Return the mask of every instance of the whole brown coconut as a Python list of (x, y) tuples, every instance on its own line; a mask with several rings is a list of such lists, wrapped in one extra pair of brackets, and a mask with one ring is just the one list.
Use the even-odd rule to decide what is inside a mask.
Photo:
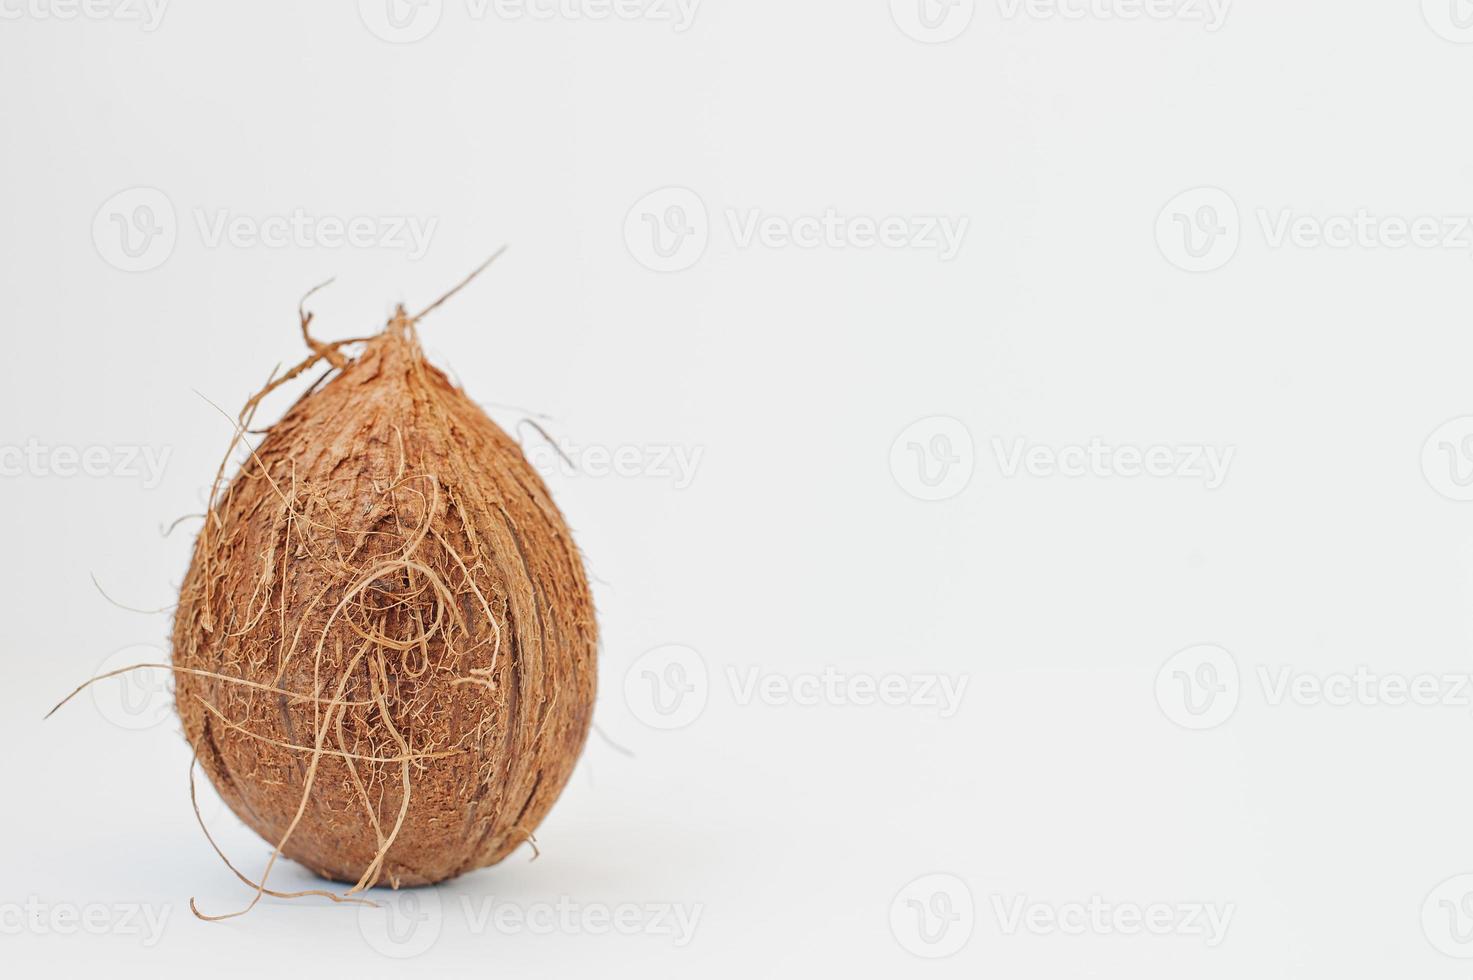
[(305, 315), (302, 332), (316, 353), (287, 376), (327, 359), (336, 369), (326, 384), (302, 397), (269, 432), (211, 507), (182, 590), (173, 632), (177, 708), (199, 761), (230, 808), (275, 848), (323, 877), (363, 887), (428, 884), (498, 862), (530, 838), (568, 780), (589, 728), (595, 688), (596, 623), (581, 557), (549, 492), (516, 443), (422, 354), (414, 320), (400, 311), (381, 334), (366, 340), (356, 360), (310, 338)]

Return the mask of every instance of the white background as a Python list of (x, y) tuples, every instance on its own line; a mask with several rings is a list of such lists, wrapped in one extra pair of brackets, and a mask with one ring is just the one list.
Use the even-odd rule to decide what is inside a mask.
[[(1472, 411), (1473, 131), (1466, 125), (1473, 19), (1466, 2), (1239, 1), (1205, 19), (1198, 4), (929, 2), (931, 31), (916, 0), (704, 0), (687, 25), (570, 7), (545, 19), (457, 0), (427, 6), (396, 36), (384, 4), (173, 1), (155, 23), (139, 7), (0, 0), (0, 284), (4, 301), (0, 447), (5, 621), (0, 829), (0, 952), (7, 969), (156, 977), (308, 972), (368, 978), (422, 969), (481, 976), (1462, 977), (1473, 949), (1473, 785), (1468, 778), (1473, 625)], [(351, 908), (274, 901), (221, 926), (196, 921), (187, 905), (228, 912), (249, 897), (203, 842), (187, 801), (187, 753), (160, 678), (101, 688), (42, 724), (44, 710), (104, 664), (165, 657), (169, 620), (110, 606), (170, 606), (198, 520), (162, 538), (160, 527), (200, 509), (235, 410), (277, 364), (302, 355), (294, 306), (310, 285), (337, 276), (312, 302), (324, 338), (373, 331), (399, 301), (422, 307), (502, 243), (512, 248), (484, 278), (424, 323), (425, 344), (509, 430), (531, 414), (574, 450), (633, 448), (641, 462), (621, 475), (547, 473), (595, 575), (603, 638), (597, 736), (539, 836), (541, 848), (419, 896), (393, 940)], [(637, 935), (496, 925), (483, 911), (557, 906), (589, 911), (662, 905), (700, 916), (688, 938), (647, 919)], [(867, 222), (967, 222), (959, 252), (863, 244)], [(707, 688), (673, 730), (638, 692), (662, 657)], [(854, 691), (895, 676), (911, 692), (938, 674), (966, 686), (959, 706), (855, 704)], [(332, 221), (434, 222), (422, 256), (387, 238), (335, 247)], [(741, 695), (748, 677), (799, 683), (829, 667), (848, 684), (810, 704)], [(210, 825), (246, 873), (257, 873), (268, 849), (206, 796)], [(1338, 706), (1313, 693), (1360, 668), (1394, 685)], [(847, 231), (812, 247), (784, 246), (780, 231), (831, 212)], [(249, 235), (297, 213), (312, 231), (275, 247)], [(1206, 448), (1233, 455), (1219, 485), (1182, 462)], [(1221, 937), (1183, 918), (1194, 902), (1231, 914)], [(1158, 475), (1136, 474), (1122, 448), (1165, 447)], [(701, 455), (688, 482), (656, 462), (665, 449)], [(133, 446), (168, 457), (155, 479), (123, 461)], [(1425, 676), (1435, 704), (1399, 704), (1395, 689)], [(99, 475), (67, 475), (69, 452), (93, 449)], [(1096, 897), (1124, 917), (1091, 923), (1073, 912)], [(650, 223), (692, 232), (657, 253)], [(1167, 935), (1127, 928), (1159, 905)], [(752, 215), (777, 219), (762, 239), (741, 234)], [(208, 231), (223, 215), (246, 233), (216, 240)], [(289, 865), (273, 881), (312, 886)], [(1436, 233), (1405, 242), (1417, 217)]]

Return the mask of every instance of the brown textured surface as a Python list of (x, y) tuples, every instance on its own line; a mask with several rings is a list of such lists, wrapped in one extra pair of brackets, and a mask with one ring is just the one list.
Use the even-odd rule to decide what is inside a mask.
[(400, 316), (320, 388), (304, 397), (276, 424), (218, 501), (198, 540), (175, 619), (174, 665), (246, 679), (290, 694), (177, 672), (176, 704), (201, 764), (231, 809), (281, 852), (327, 878), (358, 884), (424, 885), (495, 863), (529, 838), (565, 785), (588, 732), (594, 695), (596, 624), (581, 559), (558, 509), (517, 445), (439, 371), (424, 361), (412, 321)]

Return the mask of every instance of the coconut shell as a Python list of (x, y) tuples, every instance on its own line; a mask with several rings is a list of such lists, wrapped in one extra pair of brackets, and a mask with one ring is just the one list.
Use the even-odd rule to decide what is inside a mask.
[(300, 399), (269, 431), (210, 509), (181, 592), (173, 633), (177, 709), (200, 764), (229, 807), (272, 846), (323, 877), (360, 886), (428, 884), (498, 862), (530, 838), (566, 783), (588, 734), (595, 691), (597, 624), (580, 553), (548, 490), (514, 441), (422, 354), (414, 322), (401, 313), (351, 361), (326, 344), (312, 347), (338, 368), (325, 384)]

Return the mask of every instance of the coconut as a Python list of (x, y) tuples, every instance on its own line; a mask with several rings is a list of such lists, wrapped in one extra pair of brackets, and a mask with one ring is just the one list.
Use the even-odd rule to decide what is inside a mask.
[[(426, 885), (497, 863), (529, 840), (565, 785), (586, 739), (594, 701), (597, 632), (592, 601), (579, 551), (549, 491), (513, 440), (422, 353), (417, 322), (400, 308), (381, 333), (364, 340), (324, 344), (312, 339), (304, 313), (301, 332), (314, 353), (267, 390), (325, 360), (331, 371), (266, 431), (226, 489), (214, 493), (180, 596), (172, 635), (177, 710), (200, 765), (231, 810), (275, 848), (255, 890), (258, 901), (277, 854), (352, 887)], [(261, 393), (243, 411), (236, 441), (243, 443)], [(341, 352), (349, 344), (362, 344), (355, 358)]]

